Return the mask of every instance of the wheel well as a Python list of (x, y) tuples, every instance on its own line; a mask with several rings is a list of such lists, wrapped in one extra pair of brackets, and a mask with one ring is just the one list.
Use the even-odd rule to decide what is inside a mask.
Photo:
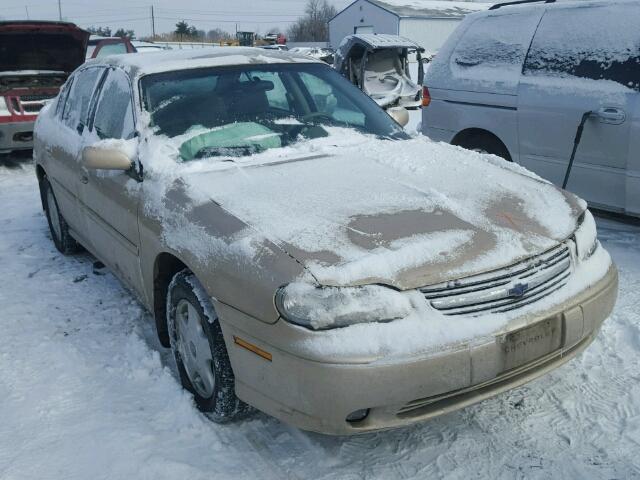
[(44, 195), (42, 189), (42, 182), (45, 177), (46, 177), (46, 173), (44, 169), (43, 169), (41, 165), (36, 165), (36, 174), (38, 181), (41, 202), (43, 210), (45, 209), (45, 204)]
[(168, 287), (174, 275), (180, 271), (188, 267), (180, 260), (172, 254), (164, 252), (159, 255), (156, 259), (154, 267), (154, 290), (153, 294), (154, 302), (154, 315), (158, 337), (162, 345), (166, 347), (170, 347), (168, 331), (166, 320), (166, 300)]
[(469, 128), (458, 133), (451, 142), (451, 144), (467, 148), (475, 146), (474, 143), (480, 139), (494, 141), (504, 152), (508, 161), (513, 161), (509, 150), (501, 139), (493, 133), (487, 130), (476, 128)]

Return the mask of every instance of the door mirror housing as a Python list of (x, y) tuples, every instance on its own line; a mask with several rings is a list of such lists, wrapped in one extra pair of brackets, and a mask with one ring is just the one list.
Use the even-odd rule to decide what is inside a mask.
[(387, 112), (400, 126), (405, 127), (409, 122), (409, 114), (407, 110), (403, 107), (392, 107), (387, 110)]
[(83, 165), (88, 169), (97, 170), (106, 170), (127, 171), (131, 169), (134, 163), (128, 155), (120, 150), (112, 148), (105, 148), (87, 147), (83, 149), (82, 158)]

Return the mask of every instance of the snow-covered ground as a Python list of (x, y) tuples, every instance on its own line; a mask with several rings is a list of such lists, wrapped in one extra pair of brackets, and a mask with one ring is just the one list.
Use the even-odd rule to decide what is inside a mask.
[(181, 389), (170, 355), (156, 340), (151, 318), (113, 276), (93, 274), (93, 258), (86, 254), (64, 257), (54, 249), (41, 208), (32, 164), (0, 169), (0, 332), (0, 479), (193, 479), (208, 478), (260, 479), (549, 478), (640, 478), (640, 226), (599, 219), (600, 238), (620, 268), (620, 295), (617, 307), (593, 345), (584, 354), (562, 368), (530, 384), (483, 403), (410, 428), (356, 437), (335, 438), (303, 432), (261, 414), (232, 425), (215, 425), (197, 411), (189, 395)]

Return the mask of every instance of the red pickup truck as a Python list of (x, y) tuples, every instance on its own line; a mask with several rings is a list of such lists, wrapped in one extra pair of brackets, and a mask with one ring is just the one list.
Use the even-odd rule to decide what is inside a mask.
[(89, 33), (72, 23), (41, 21), (0, 21), (0, 153), (32, 148), (33, 126), (38, 113), (46, 100), (54, 98), (70, 73), (85, 61)]

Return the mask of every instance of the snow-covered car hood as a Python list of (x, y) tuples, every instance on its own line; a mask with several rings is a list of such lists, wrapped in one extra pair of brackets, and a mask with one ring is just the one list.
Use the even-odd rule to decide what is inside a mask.
[(317, 281), (324, 285), (387, 284), (402, 289), (409, 289), (458, 278), (508, 265), (551, 248), (573, 234), (578, 217), (586, 207), (583, 202), (517, 166), (492, 156), (483, 155), (420, 138), (401, 141), (379, 140), (369, 136), (350, 135), (347, 142), (336, 141), (334, 136), (229, 162), (219, 163), (218, 168), (191, 166), (191, 173), (184, 176), (187, 183), (276, 244), (304, 265)]

